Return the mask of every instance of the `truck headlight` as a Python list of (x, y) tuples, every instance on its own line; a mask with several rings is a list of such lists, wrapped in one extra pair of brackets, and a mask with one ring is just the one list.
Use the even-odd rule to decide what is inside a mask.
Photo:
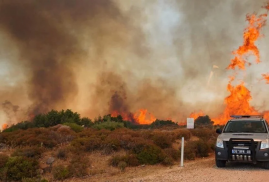
[(220, 148), (224, 148), (223, 142), (224, 141), (218, 138), (216, 142), (216, 147)]
[(262, 140), (261, 143), (260, 149), (264, 149), (269, 148), (269, 141), (267, 138), (266, 140)]

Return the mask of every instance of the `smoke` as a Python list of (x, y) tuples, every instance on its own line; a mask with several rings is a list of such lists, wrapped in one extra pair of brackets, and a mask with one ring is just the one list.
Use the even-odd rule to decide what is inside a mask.
[[(264, 1), (257, 1), (247, 0), (243, 2), (230, 0), (226, 1), (204, 0), (189, 1), (169, 0), (156, 1), (94, 0), (52, 0), (40, 1), (28, 0), (22, 1), (16, 0), (0, 1), (0, 30), (1, 48), (0, 65), (0, 71), (7, 70), (0, 76), (0, 83), (6, 87), (0, 90), (0, 100), (8, 100), (34, 114), (46, 112), (52, 109), (64, 109), (69, 108), (80, 112), (83, 116), (94, 117), (116, 111), (132, 114), (142, 108), (146, 109), (159, 119), (172, 118), (178, 121), (183, 119), (194, 111), (203, 109), (205, 113), (216, 116), (224, 109), (223, 101), (227, 94), (226, 88), (229, 72), (225, 69), (232, 58), (231, 52), (242, 43), (242, 33), (246, 24), (245, 19), (246, 14), (260, 11)], [(261, 73), (259, 68), (259, 74), (255, 74), (256, 68), (248, 73), (255, 76), (248, 76), (246, 82), (252, 85)], [(261, 42), (260, 48), (262, 61), (267, 55), (265, 43)], [(214, 64), (220, 68), (214, 70), (214, 74), (210, 80), (210, 84), (207, 88), (208, 77)]]
[(7, 118), (8, 116), (9, 122), (10, 123), (14, 123), (15, 120), (16, 122), (16, 116), (19, 109), (19, 106), (15, 105), (13, 105), (9, 100), (8, 102), (7, 100), (3, 102), (2, 105), (3, 110), (6, 114)]

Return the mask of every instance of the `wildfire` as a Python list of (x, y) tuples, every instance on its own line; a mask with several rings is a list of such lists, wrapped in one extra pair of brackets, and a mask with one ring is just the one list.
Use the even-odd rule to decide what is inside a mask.
[(121, 115), (123, 118), (123, 120), (133, 121), (139, 124), (150, 124), (156, 120), (156, 117), (150, 113), (148, 113), (147, 109), (140, 109), (139, 111), (134, 114), (128, 113), (130, 114), (122, 113), (121, 113), (117, 111), (112, 112), (111, 115), (113, 117), (118, 117), (116, 116)]
[(203, 111), (198, 111), (200, 112), (192, 112), (189, 116), (189, 118), (193, 118), (196, 119), (200, 116), (204, 116), (205, 114), (204, 115)]
[(7, 124), (3, 124), (2, 126), (2, 130), (4, 130), (9, 126)]
[[(255, 14), (247, 15), (248, 27), (244, 30), (243, 39), (243, 45), (233, 52), (235, 56), (231, 61), (227, 69), (231, 69), (235, 70), (236, 66), (240, 70), (245, 70), (246, 65), (251, 65), (251, 63), (246, 60), (246, 57), (250, 55), (254, 55), (256, 59), (255, 62), (260, 64), (260, 58), (259, 51), (255, 43), (261, 36), (260, 32), (261, 28), (265, 25), (267, 14), (263, 14), (258, 16)], [(245, 87), (245, 83), (242, 81), (240, 84), (233, 86), (232, 83), (236, 78), (236, 73), (232, 76), (230, 76), (230, 80), (227, 86), (227, 89), (231, 94), (225, 98), (226, 107), (223, 114), (217, 118), (212, 120), (217, 124), (225, 124), (231, 116), (229, 115), (252, 114), (259, 114), (257, 110), (253, 107), (249, 103), (252, 98), (251, 96), (251, 92)], [(269, 84), (269, 75), (264, 74), (263, 77), (267, 80)]]

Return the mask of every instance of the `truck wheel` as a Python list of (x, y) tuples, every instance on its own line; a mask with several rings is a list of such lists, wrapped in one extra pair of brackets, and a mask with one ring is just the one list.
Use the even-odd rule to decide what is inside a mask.
[(224, 160), (216, 160), (216, 166), (220, 168), (223, 167), (227, 166), (226, 165), (226, 161)]
[(265, 161), (267, 162), (263, 162), (263, 168), (268, 169), (269, 169), (269, 161)]

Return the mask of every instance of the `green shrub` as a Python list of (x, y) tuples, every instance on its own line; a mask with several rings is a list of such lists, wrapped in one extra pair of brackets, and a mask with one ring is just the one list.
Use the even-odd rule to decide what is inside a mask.
[(150, 164), (152, 165), (162, 162), (164, 158), (164, 155), (162, 151), (159, 147), (152, 145), (148, 145), (150, 146), (147, 146), (139, 153), (137, 155), (138, 160), (140, 164)]
[(52, 172), (54, 179), (58, 180), (62, 180), (66, 179), (70, 176), (68, 168), (63, 166), (64, 165), (59, 165), (54, 167), (53, 166)]
[(98, 130), (105, 129), (113, 131), (114, 130), (118, 128), (122, 128), (124, 127), (124, 123), (109, 121), (105, 122), (103, 122), (94, 124), (92, 127), (98, 129)]
[(18, 156), (20, 157), (10, 157), (7, 163), (6, 162), (7, 174), (7, 179), (10, 180), (18, 181), (23, 179), (24, 178), (31, 178), (36, 176), (37, 174), (37, 169), (39, 168), (38, 161), (34, 159), (22, 157), (23, 156)]
[(69, 166), (68, 167), (68, 171), (69, 169), (70, 176), (77, 177), (82, 177), (88, 174), (88, 170), (89, 160), (86, 156), (80, 155), (82, 156), (73, 156)]
[(77, 132), (81, 132), (83, 129), (83, 127), (75, 123), (63, 123), (63, 125), (69, 126), (73, 131)]

